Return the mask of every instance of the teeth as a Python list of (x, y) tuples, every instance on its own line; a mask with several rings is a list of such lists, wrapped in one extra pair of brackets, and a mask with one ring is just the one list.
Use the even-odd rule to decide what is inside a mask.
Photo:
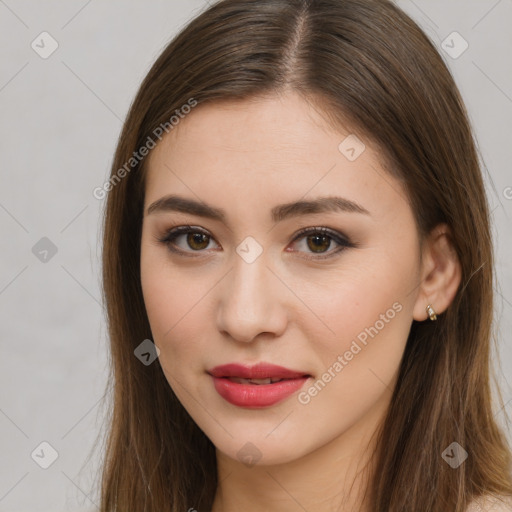
[(234, 382), (242, 384), (254, 384), (256, 385), (269, 384), (283, 380), (280, 378), (276, 378), (254, 379), (249, 379), (233, 377), (228, 378)]

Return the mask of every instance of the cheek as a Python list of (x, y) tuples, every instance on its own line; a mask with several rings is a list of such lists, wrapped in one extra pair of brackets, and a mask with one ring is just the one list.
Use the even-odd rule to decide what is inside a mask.
[(346, 259), (343, 269), (336, 273), (331, 273), (329, 280), (303, 280), (300, 284), (304, 301), (317, 316), (309, 315), (308, 330), (309, 339), (315, 340), (313, 347), (325, 367), (331, 366), (338, 356), (346, 354), (346, 361), (357, 360), (367, 366), (386, 366), (387, 362), (397, 363), (404, 349), (411, 323), (415, 296), (411, 292), (417, 280), (413, 253), (402, 256), (402, 260), (396, 254), (375, 258), (370, 255), (358, 255), (357, 261)]
[[(410, 329), (412, 314), (411, 300), (408, 296), (410, 280), (405, 277), (407, 270), (403, 267), (404, 273), (384, 273), (372, 271), (352, 272), (350, 279), (346, 275), (332, 283), (321, 300), (315, 300), (313, 289), (308, 299), (312, 309), (322, 312), (322, 320), (334, 333), (330, 332), (316, 321), (316, 330), (311, 321), (309, 333), (310, 346), (319, 363), (320, 372), (310, 386), (298, 397), (313, 428), (324, 429), (326, 421), (333, 425), (332, 431), (326, 432), (326, 438), (348, 428), (384, 400), (390, 397)], [(384, 267), (394, 266), (385, 263)], [(328, 404), (337, 404), (333, 408)]]
[(207, 304), (205, 295), (209, 287), (201, 276), (196, 273), (192, 275), (181, 270), (172, 269), (165, 257), (155, 251), (152, 255), (149, 249), (146, 254), (141, 255), (141, 282), (145, 305), (153, 337), (153, 341), (160, 350), (160, 362), (166, 374), (178, 375), (186, 368), (190, 369), (195, 361), (201, 360), (198, 356), (201, 352), (201, 341), (207, 328), (205, 308)]

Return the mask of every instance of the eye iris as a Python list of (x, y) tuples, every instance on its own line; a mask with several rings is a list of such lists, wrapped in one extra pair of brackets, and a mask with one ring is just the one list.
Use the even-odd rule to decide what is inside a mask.
[[(207, 235), (200, 233), (189, 233), (187, 237), (187, 243), (192, 249), (197, 250), (203, 249), (207, 247), (209, 242), (209, 238)], [(199, 246), (195, 245), (198, 244)]]
[[(314, 234), (307, 237), (308, 247), (314, 252), (323, 252), (323, 250), (328, 249), (330, 244), (330, 237), (325, 235)], [(312, 246), (310, 242), (314, 242)]]

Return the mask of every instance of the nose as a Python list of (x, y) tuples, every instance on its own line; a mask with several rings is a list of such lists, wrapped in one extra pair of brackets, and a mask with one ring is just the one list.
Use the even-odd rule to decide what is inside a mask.
[(234, 267), (218, 289), (217, 308), (217, 326), (220, 332), (239, 342), (251, 342), (263, 333), (273, 337), (281, 336), (287, 327), (289, 312), (285, 304), (284, 287), (271, 270), (267, 267), (268, 263), (263, 254), (250, 264), (237, 255), (235, 256)]

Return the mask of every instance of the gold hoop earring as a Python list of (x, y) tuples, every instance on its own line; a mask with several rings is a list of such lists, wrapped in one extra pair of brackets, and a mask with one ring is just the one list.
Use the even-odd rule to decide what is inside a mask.
[(426, 307), (426, 311), (429, 316), (430, 320), (433, 321), (437, 320), (437, 316), (435, 311), (431, 305), (429, 303)]

